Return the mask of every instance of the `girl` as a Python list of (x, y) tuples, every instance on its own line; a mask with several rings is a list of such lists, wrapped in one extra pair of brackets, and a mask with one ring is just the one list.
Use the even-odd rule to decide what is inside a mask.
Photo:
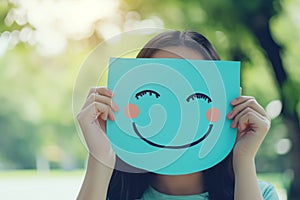
[[(215, 166), (209, 169), (191, 174), (171, 176), (172, 175), (161, 175), (153, 173), (130, 173), (114, 170), (113, 167), (117, 159), (111, 147), (105, 132), (107, 118), (114, 121), (114, 113), (120, 109), (112, 100), (113, 93), (107, 88), (103, 87), (95, 87), (90, 90), (86, 101), (81, 111), (77, 116), (80, 126), (88, 144), (96, 141), (89, 141), (89, 135), (98, 134), (99, 148), (101, 152), (101, 162), (90, 154), (89, 156), (86, 174), (78, 199), (93, 200), (102, 200), (106, 199), (113, 200), (128, 200), (139, 199), (148, 200), (153, 199), (157, 200), (162, 199), (197, 199), (224, 200), (228, 199), (245, 200), (258, 200), (262, 199), (273, 200), (279, 199), (273, 187), (268, 183), (257, 181), (254, 159), (258, 149), (267, 133), (270, 126), (270, 122), (263, 108), (256, 102), (255, 98), (247, 96), (241, 96), (236, 98), (231, 101), (233, 108), (228, 114), (227, 117), (232, 120), (231, 128), (237, 128), (237, 136), (236, 143), (231, 153), (221, 162)], [(158, 35), (151, 40), (145, 46), (138, 54), (137, 58), (179, 58), (209, 60), (220, 60), (219, 56), (208, 40), (202, 35), (198, 33), (189, 31), (185, 32), (174, 31), (170, 31)], [(102, 163), (109, 163), (111, 168)]]

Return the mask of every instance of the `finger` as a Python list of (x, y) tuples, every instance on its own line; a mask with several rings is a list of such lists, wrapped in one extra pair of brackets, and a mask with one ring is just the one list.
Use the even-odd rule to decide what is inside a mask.
[[(108, 109), (108, 111), (107, 118), (112, 121), (116, 120), (115, 119), (115, 116), (113, 111), (110, 109)], [(102, 122), (102, 118), (99, 114), (98, 118), (99, 120), (99, 117)]]
[[(234, 128), (236, 128), (239, 120), (242, 116), (249, 112), (256, 112), (255, 110), (249, 107), (246, 108), (239, 113), (235, 116), (233, 122), (231, 123), (231, 127)], [(258, 113), (257, 113), (259, 117), (263, 120), (264, 120), (264, 117)]]
[(101, 95), (103, 95), (109, 97), (113, 97), (113, 92), (106, 87), (105, 86), (101, 86), (99, 87), (93, 87), (89, 90), (88, 97), (93, 93), (97, 93)]
[(254, 97), (252, 96), (240, 96), (234, 99), (230, 102), (232, 106), (234, 106), (244, 102), (250, 99), (254, 99)]
[(264, 110), (257, 102), (254, 98), (246, 98), (248, 99), (244, 101), (239, 104), (236, 104), (232, 110), (232, 111), (228, 113), (227, 117), (230, 119), (232, 119), (239, 113), (245, 109), (249, 107), (250, 108), (251, 108), (263, 116), (266, 116), (266, 114)]
[(108, 111), (109, 113), (108, 109), (107, 112), (103, 112), (99, 115), (102, 120), (106, 121), (108, 116)]
[(103, 103), (95, 102), (93, 102), (80, 112), (79, 117), (82, 121), (92, 122), (96, 119), (97, 119), (99, 115), (102, 120), (106, 120), (108, 115), (108, 112), (112, 112), (111, 108), (107, 105)]
[(98, 103), (95, 105), (99, 112), (103, 111), (103, 110), (105, 111), (101, 113), (101, 120), (102, 118), (105, 122), (107, 119), (108, 118), (113, 121), (115, 120), (115, 117), (112, 109), (110, 109), (112, 108), (108, 106), (100, 103)]
[(113, 111), (110, 109), (109, 108), (108, 114), (108, 118), (112, 121), (116, 120), (115, 119), (115, 117)]
[(110, 106), (113, 110), (114, 111), (119, 111), (119, 107), (112, 101), (111, 97), (109, 97), (97, 94), (98, 93), (91, 93), (87, 100), (86, 101), (83, 107), (84, 108), (90, 104), (94, 102), (104, 103), (105, 104)]

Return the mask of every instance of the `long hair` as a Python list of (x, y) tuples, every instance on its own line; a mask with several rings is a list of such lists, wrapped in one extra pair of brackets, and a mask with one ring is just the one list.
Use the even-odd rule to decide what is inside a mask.
[[(196, 32), (190, 31), (181, 32), (179, 31), (170, 31), (159, 34), (146, 44), (137, 55), (137, 58), (151, 58), (156, 52), (165, 48), (165, 47), (182, 46), (187, 47), (199, 52), (206, 60), (220, 60), (220, 58), (216, 51), (208, 40), (202, 35)], [(202, 171), (203, 173), (205, 187), (209, 195), (210, 200), (234, 200), (234, 176), (232, 164), (232, 151), (225, 159), (216, 165), (206, 170)], [(108, 196), (109, 200), (131, 200), (140, 198), (144, 192), (149, 186), (153, 173), (149, 172), (143, 173), (132, 173), (120, 171), (114, 169), (113, 175), (112, 175), (108, 190)], [(122, 162), (118, 157), (117, 158), (117, 162)]]

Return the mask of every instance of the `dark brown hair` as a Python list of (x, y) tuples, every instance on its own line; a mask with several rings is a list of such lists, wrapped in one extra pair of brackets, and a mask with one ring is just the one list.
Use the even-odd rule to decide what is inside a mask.
[[(209, 41), (202, 35), (196, 32), (190, 31), (181, 32), (179, 31), (168, 31), (158, 35), (148, 42), (138, 54), (136, 58), (151, 58), (157, 51), (162, 50), (166, 47), (181, 46), (190, 48), (198, 52), (207, 60), (220, 60), (219, 56)], [(209, 200), (234, 200), (234, 177), (232, 165), (232, 153), (230, 153), (223, 161), (211, 168), (203, 171), (205, 188), (209, 194)], [(132, 173), (119, 171), (115, 169), (110, 182), (108, 192), (108, 196), (109, 200), (131, 200), (141, 198), (143, 193), (149, 186), (153, 173)], [(118, 157), (116, 162), (122, 162)]]

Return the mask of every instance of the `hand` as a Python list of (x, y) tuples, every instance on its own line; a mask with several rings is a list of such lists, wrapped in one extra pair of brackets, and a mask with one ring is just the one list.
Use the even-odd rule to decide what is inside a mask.
[(118, 111), (119, 109), (117, 105), (112, 102), (112, 98), (113, 94), (110, 90), (104, 87), (96, 87), (90, 89), (88, 96), (80, 112), (78, 113), (77, 118), (83, 134), (90, 153), (96, 159), (109, 167), (113, 168), (115, 163), (115, 154), (112, 149), (110, 142), (106, 135), (106, 122), (107, 118), (114, 121), (115, 117), (113, 111)]
[(231, 104), (233, 107), (232, 111), (226, 116), (230, 119), (233, 119), (231, 126), (233, 128), (237, 128), (238, 129), (236, 142), (234, 148), (233, 153), (233, 157), (234, 161), (241, 159), (254, 159), (255, 156), (260, 146), (270, 127), (270, 121), (266, 114), (264, 110), (257, 102), (254, 97), (245, 96), (241, 96), (231, 101)]

